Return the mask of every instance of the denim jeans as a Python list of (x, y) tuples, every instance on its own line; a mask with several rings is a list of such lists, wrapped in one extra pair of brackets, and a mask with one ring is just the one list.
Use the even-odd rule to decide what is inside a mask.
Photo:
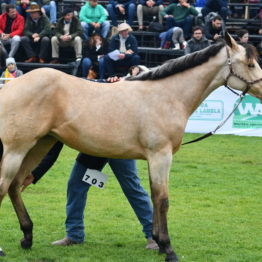
[[(124, 5), (125, 11), (127, 14), (127, 23), (131, 26), (132, 26), (136, 12), (136, 6), (134, 3), (130, 3), (130, 1), (125, 2), (127, 3), (122, 3), (120, 4)], [(113, 26), (117, 26), (117, 16), (121, 15), (118, 8), (115, 7), (115, 5), (109, 4), (108, 3), (107, 8), (108, 12), (111, 19), (112, 23)]]
[(83, 29), (83, 40), (88, 40), (89, 37), (92, 33), (94, 30), (97, 34), (98, 33), (105, 39), (107, 38), (109, 31), (110, 27), (110, 23), (109, 21), (105, 21), (101, 24), (99, 29), (94, 28), (92, 25), (83, 21), (82, 20), (81, 25)]
[[(92, 66), (92, 62), (90, 58), (85, 57), (84, 59), (83, 57), (82, 64), (82, 77), (86, 77), (91, 66)], [(104, 61), (104, 57), (101, 57), (98, 62), (99, 62), (99, 77), (100, 79), (104, 79), (105, 75)]]
[(102, 170), (104, 166), (108, 163), (113, 171), (124, 193), (143, 227), (143, 231), (146, 238), (152, 237), (152, 207), (148, 195), (141, 185), (140, 180), (137, 174), (136, 164), (135, 160), (109, 159), (90, 156), (86, 156), (85, 164), (76, 161), (71, 173), (68, 183), (66, 212), (67, 216), (65, 223), (66, 227), (67, 237), (77, 242), (83, 242), (85, 237), (84, 228), (84, 211), (87, 199), (87, 195), (90, 185), (82, 181), (84, 175), (87, 168)]
[(57, 20), (57, 9), (55, 1), (50, 1), (50, 4), (48, 5), (44, 5), (43, 7), (47, 14), (48, 16), (49, 14), (50, 22), (51, 24), (55, 24)]

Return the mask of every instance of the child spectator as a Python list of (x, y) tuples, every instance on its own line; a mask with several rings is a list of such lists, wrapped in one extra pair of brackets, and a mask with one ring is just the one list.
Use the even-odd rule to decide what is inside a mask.
[(105, 75), (104, 62), (104, 55), (107, 54), (108, 48), (107, 42), (98, 34), (94, 34), (94, 35), (90, 37), (89, 41), (84, 45), (83, 51), (83, 55), (84, 57), (82, 61), (82, 76), (86, 78), (88, 74), (90, 69), (94, 70), (96, 73), (99, 72), (99, 77), (100, 79), (104, 79)]
[(161, 42), (160, 48), (167, 49), (172, 48), (176, 50), (180, 49), (180, 47), (185, 48), (187, 44), (184, 37), (183, 30), (179, 27), (174, 27), (165, 32), (160, 33), (159, 38), (160, 36)]
[(14, 58), (10, 57), (6, 59), (6, 70), (2, 73), (1, 78), (7, 78), (7, 80), (0, 80), (0, 84), (3, 84), (8, 82), (10, 78), (16, 78), (22, 75), (23, 75), (23, 73), (22, 71), (17, 69), (16, 63)]

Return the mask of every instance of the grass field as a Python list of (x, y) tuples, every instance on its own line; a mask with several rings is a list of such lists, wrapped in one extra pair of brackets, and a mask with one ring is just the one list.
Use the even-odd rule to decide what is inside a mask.
[[(175, 155), (170, 176), (170, 207), (168, 217), (171, 242), (182, 262), (262, 262), (262, 185), (261, 138), (254, 137), (221, 136), (217, 135), (201, 142), (185, 146)], [(8, 255), (0, 258), (0, 262), (121, 262), (153, 262), (164, 261), (165, 256), (161, 255), (154, 251), (145, 250), (145, 240), (141, 231), (141, 227), (122, 193), (116, 180), (108, 167), (103, 171), (111, 176), (105, 189), (101, 190), (95, 188), (91, 188), (85, 213), (86, 239), (85, 244), (68, 247), (52, 247), (50, 243), (65, 236), (64, 222), (65, 218), (65, 207), (66, 183), (77, 152), (65, 147), (57, 162), (50, 172), (36, 185), (32, 185), (22, 194), (28, 210), (34, 223), (34, 244), (31, 250), (24, 251), (20, 247), (19, 242), (22, 237), (16, 216), (8, 197), (4, 199), (0, 212), (0, 245)], [(147, 162), (138, 160), (138, 168), (143, 186), (148, 190)], [(189, 140), (197, 135), (187, 134), (183, 140)]]

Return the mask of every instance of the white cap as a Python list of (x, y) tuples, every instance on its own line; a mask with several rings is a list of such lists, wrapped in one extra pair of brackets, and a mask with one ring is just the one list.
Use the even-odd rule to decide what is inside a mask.
[(8, 66), (10, 64), (16, 64), (15, 59), (12, 57), (10, 57), (6, 59), (6, 66)]

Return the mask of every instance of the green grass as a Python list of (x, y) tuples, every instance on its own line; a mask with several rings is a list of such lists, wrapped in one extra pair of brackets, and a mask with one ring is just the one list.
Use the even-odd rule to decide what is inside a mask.
[[(181, 262), (262, 262), (262, 185), (261, 138), (253, 137), (221, 136), (215, 136), (201, 142), (185, 146), (175, 155), (170, 176), (169, 192), (170, 206), (168, 217), (170, 238)], [(111, 175), (104, 191), (96, 188), (90, 190), (85, 216), (86, 234), (86, 240), (85, 244), (69, 247), (52, 247), (50, 243), (65, 236), (64, 222), (65, 218), (65, 201), (67, 180), (77, 152), (65, 147), (57, 162), (50, 172), (36, 185), (32, 185), (22, 194), (29, 213), (34, 223), (34, 244), (31, 250), (25, 251), (20, 248), (19, 241), (22, 236), (15, 213), (8, 198), (4, 199), (0, 213), (0, 245), (8, 255), (0, 258), (0, 262), (124, 262), (153, 262), (164, 261), (165, 256), (160, 255), (156, 252), (145, 250), (145, 240), (141, 231), (141, 227), (123, 194), (115, 178), (108, 167), (103, 171)], [(143, 161), (138, 161), (138, 168), (143, 186), (148, 190), (147, 163)], [(186, 135), (184, 140), (189, 140), (198, 135)]]

